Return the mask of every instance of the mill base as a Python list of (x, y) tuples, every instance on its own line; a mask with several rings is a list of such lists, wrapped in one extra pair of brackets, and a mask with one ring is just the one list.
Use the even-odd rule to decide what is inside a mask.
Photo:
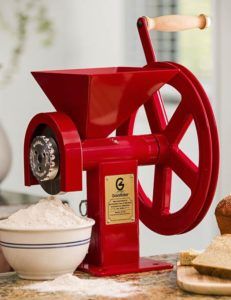
[(83, 263), (79, 268), (79, 270), (87, 272), (95, 276), (107, 276), (124, 274), (135, 273), (153, 271), (172, 270), (174, 266), (170, 263), (146, 258), (140, 258), (139, 263), (134, 264), (122, 265), (116, 265), (105, 267), (96, 266), (87, 264), (88, 263)]

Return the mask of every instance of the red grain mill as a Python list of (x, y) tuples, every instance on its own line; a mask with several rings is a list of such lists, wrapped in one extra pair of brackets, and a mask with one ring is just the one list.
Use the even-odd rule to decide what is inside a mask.
[[(168, 16), (151, 19), (145, 17), (139, 18), (137, 25), (147, 62), (145, 67), (120, 67), (32, 72), (33, 75), (55, 108), (57, 112), (40, 113), (31, 120), (26, 133), (24, 150), (25, 178), (25, 185), (39, 184), (50, 194), (82, 190), (82, 173), (84, 169), (87, 174), (87, 188), (88, 216), (96, 220), (93, 232), (89, 252), (81, 268), (97, 275), (109, 275), (143, 271), (168, 269), (173, 268), (171, 264), (139, 257), (139, 219), (151, 230), (164, 235), (182, 234), (194, 228), (204, 217), (212, 201), (217, 182), (219, 163), (219, 149), (217, 129), (213, 113), (207, 95), (199, 82), (191, 72), (184, 67), (173, 62), (156, 62), (154, 51), (149, 36), (149, 29), (168, 30), (173, 31), (194, 28), (205, 29), (208, 20), (203, 14), (198, 17)], [(171, 177), (172, 169), (192, 191), (186, 204), (178, 212), (170, 213), (171, 191)], [(199, 159), (197, 166), (177, 147), (192, 121), (194, 121), (198, 137)], [(181, 101), (172, 117), (168, 122), (159, 89), (167, 83), (181, 93)], [(155, 165), (155, 172), (153, 188), (153, 199), (149, 199), (143, 190), (137, 178), (137, 167), (146, 165)], [(143, 105), (152, 134), (132, 135), (136, 112)], [(116, 129), (116, 137), (107, 137)]]

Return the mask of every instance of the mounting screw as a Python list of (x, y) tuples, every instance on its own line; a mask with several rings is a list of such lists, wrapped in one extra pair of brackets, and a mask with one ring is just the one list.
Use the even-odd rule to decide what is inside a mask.
[(137, 22), (137, 25), (139, 28), (143, 26), (143, 23), (141, 19), (140, 18)]

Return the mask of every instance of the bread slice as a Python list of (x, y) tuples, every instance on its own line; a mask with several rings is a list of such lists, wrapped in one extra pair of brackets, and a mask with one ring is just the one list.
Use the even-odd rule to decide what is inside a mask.
[(198, 251), (193, 249), (189, 249), (189, 250), (182, 251), (179, 256), (180, 264), (180, 265), (184, 266), (188, 266), (192, 265), (192, 262), (201, 252), (202, 251)]
[(231, 234), (226, 234), (221, 236), (217, 236), (212, 242), (208, 248), (201, 254), (196, 257), (192, 262), (193, 267), (201, 274), (231, 279)]

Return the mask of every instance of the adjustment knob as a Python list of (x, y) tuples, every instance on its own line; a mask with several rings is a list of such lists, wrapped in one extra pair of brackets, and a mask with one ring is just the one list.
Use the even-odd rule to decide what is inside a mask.
[(40, 136), (36, 136), (33, 140), (31, 144), (30, 151), (30, 166), (33, 174), (36, 178), (37, 180), (41, 182), (55, 179), (59, 171), (59, 155), (58, 148), (56, 142), (53, 137)]

